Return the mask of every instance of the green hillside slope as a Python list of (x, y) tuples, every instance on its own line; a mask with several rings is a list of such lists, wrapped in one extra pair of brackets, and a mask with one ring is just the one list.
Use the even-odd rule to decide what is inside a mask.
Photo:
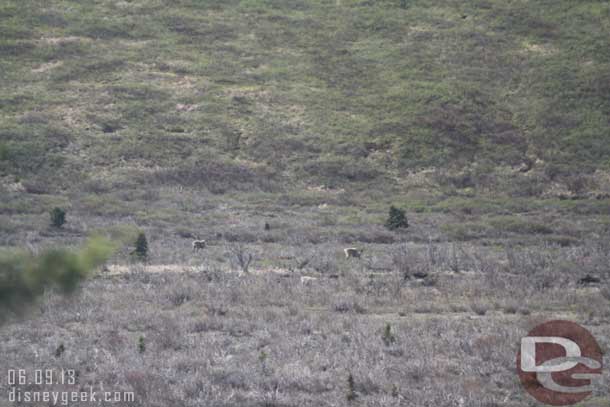
[(540, 0), (410, 1), (319, 0), (41, 1), (4, 0), (0, 5), (0, 171), (4, 193), (11, 193), (14, 204), (3, 203), (3, 213), (15, 213), (33, 204), (40, 213), (51, 202), (78, 202), (82, 210), (103, 215), (128, 212), (123, 203), (151, 200), (132, 191), (153, 191), (176, 186), (213, 195), (249, 192), (284, 194), (311, 188), (349, 189), (392, 199), (409, 193), (414, 173), (425, 178), (418, 184), (424, 196), (435, 192), (539, 197), (578, 196), (590, 193), (603, 198), (610, 188), (610, 3), (598, 1)]

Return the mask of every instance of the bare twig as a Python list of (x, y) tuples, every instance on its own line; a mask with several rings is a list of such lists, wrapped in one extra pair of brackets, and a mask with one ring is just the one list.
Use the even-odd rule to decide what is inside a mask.
[(232, 256), (232, 261), (245, 273), (249, 273), (249, 267), (253, 259), (253, 254), (247, 251), (244, 245), (237, 243), (229, 246), (229, 250)]

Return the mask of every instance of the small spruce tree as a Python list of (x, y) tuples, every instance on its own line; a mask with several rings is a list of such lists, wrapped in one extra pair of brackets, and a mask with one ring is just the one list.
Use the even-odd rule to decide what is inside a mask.
[(148, 256), (148, 245), (147, 240), (145, 235), (142, 231), (138, 236), (135, 244), (135, 248), (132, 254), (136, 256), (139, 260), (145, 260)]
[(51, 224), (53, 227), (60, 228), (65, 224), (66, 220), (66, 212), (63, 208), (56, 207), (50, 211)]
[(139, 339), (138, 343), (138, 347), (139, 353), (144, 353), (146, 349), (145, 340), (144, 336), (140, 336)]
[(402, 228), (406, 228), (409, 226), (407, 218), (404, 210), (391, 206), (389, 212), (388, 219), (386, 220), (385, 227), (391, 230)]
[(384, 330), (383, 334), (382, 339), (385, 345), (388, 346), (392, 345), (395, 341), (396, 339), (393, 333), (392, 334), (391, 324), (387, 323)]

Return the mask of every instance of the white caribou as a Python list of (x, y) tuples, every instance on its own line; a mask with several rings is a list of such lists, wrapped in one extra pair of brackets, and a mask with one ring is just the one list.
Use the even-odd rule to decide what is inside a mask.
[(197, 251), (206, 247), (206, 241), (204, 240), (194, 240), (192, 243), (193, 251)]
[(364, 250), (365, 249), (350, 248), (346, 248), (344, 249), (345, 257), (348, 258), (360, 258)]

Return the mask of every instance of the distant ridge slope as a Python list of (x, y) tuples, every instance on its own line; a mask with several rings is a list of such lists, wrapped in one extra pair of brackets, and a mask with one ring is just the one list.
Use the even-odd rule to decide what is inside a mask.
[(0, 172), (5, 180), (21, 179), (31, 192), (52, 193), (63, 190), (97, 192), (136, 185), (180, 185), (222, 193), (233, 190), (282, 191), (299, 184), (363, 188), (391, 187), (405, 173), (434, 167), (460, 187), (493, 188), (498, 183), (485, 177), (521, 177), (535, 195), (543, 194), (548, 183), (557, 181), (582, 192), (595, 189), (595, 180), (574, 181), (573, 176), (607, 172), (610, 165), (610, 3), (595, 1), (543, 0), (408, 1), (405, 9), (399, 1), (193, 0), (171, 1), (29, 1), (5, 0), (0, 6)]

